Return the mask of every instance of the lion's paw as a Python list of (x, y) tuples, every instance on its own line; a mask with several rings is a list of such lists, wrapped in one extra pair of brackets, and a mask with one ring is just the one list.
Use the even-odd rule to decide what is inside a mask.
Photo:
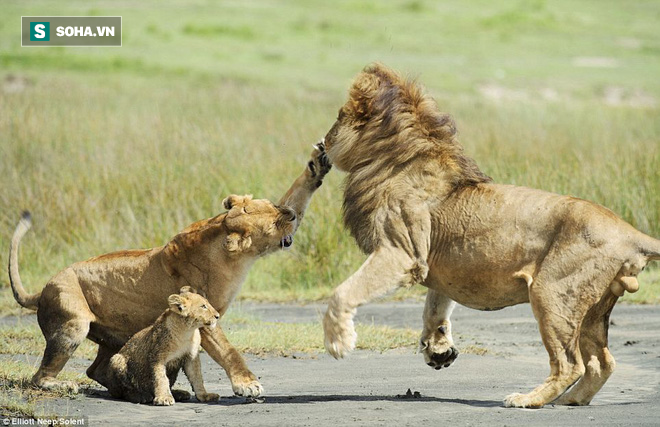
[(200, 393), (196, 394), (196, 397), (198, 401), (203, 402), (215, 402), (219, 400), (219, 395), (215, 393), (208, 393), (204, 392), (206, 393)]
[(256, 380), (249, 380), (245, 382), (236, 383), (232, 383), (232, 389), (235, 395), (249, 397), (256, 397), (260, 396), (263, 392), (263, 388), (261, 384)]
[(314, 149), (311, 154), (311, 159), (308, 163), (309, 174), (314, 181), (316, 188), (320, 186), (324, 177), (330, 170), (332, 166), (325, 150), (324, 140), (323, 139), (313, 147)]
[(584, 406), (588, 405), (591, 401), (581, 401), (568, 395), (563, 395), (554, 401), (553, 404), (565, 406)]
[(41, 388), (45, 390), (63, 392), (74, 394), (77, 394), (79, 391), (78, 384), (73, 381), (68, 381), (58, 380), (53, 378), (47, 377), (49, 378), (42, 378), (41, 381), (35, 383), (36, 386)]
[(538, 402), (529, 394), (514, 393), (509, 395), (504, 399), (504, 403), (505, 407), (526, 408), (539, 408), (543, 406), (543, 404)]
[(172, 389), (171, 391), (172, 395), (176, 402), (177, 401), (186, 401), (190, 400), (191, 396), (191, 395), (188, 391), (184, 390), (176, 389)]
[(157, 406), (170, 406), (174, 405), (175, 401), (174, 397), (170, 395), (167, 395), (163, 396), (156, 396), (153, 401), (153, 404)]
[(355, 349), (357, 338), (357, 334), (355, 331), (352, 316), (347, 313), (339, 316), (335, 315), (333, 311), (328, 310), (323, 323), (325, 335), (325, 347), (327, 352), (337, 359), (342, 358)]

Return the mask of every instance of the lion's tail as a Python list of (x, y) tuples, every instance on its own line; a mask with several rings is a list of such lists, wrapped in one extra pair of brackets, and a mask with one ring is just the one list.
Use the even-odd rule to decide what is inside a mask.
[(26, 293), (20, 278), (18, 264), (18, 251), (20, 242), (23, 237), (31, 227), (31, 215), (28, 211), (24, 211), (13, 235), (10, 246), (9, 263), (9, 278), (14, 297), (19, 304), (23, 307), (36, 310), (38, 302), (41, 296), (41, 292), (31, 295)]

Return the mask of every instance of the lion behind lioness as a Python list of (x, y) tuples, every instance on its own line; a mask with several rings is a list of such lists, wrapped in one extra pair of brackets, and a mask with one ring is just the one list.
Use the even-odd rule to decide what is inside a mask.
[(328, 157), (337, 168), (347, 172), (344, 197), (344, 222), (363, 251), (370, 255), (362, 267), (335, 290), (323, 322), (326, 348), (334, 357), (342, 357), (356, 346), (353, 319), (357, 307), (399, 286), (421, 283), (429, 288), (424, 313), (424, 327), (420, 344), (427, 364), (436, 369), (449, 366), (458, 355), (452, 341), (450, 317), (455, 301), (475, 309), (492, 310), (530, 301), (550, 360), (551, 373), (544, 383), (527, 394), (512, 394), (505, 399), (506, 406), (540, 407), (556, 399), (563, 404), (588, 404), (614, 370), (614, 361), (607, 347), (608, 317), (616, 301), (625, 291), (634, 292), (638, 286), (636, 277), (649, 261), (660, 259), (660, 241), (644, 235), (605, 208), (587, 201), (528, 188), (494, 184), (465, 153), (457, 140), (455, 124), (449, 115), (438, 112), (435, 102), (416, 83), (408, 81), (386, 67), (376, 64), (359, 73), (350, 89), (349, 98), (325, 139)]

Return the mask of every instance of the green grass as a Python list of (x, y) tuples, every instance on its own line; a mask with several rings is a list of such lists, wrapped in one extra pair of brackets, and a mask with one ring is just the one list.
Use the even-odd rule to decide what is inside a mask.
[[(248, 193), (277, 200), (303, 168), (311, 145), (329, 129), (353, 76), (366, 64), (377, 59), (424, 82), (442, 108), (455, 116), (466, 151), (498, 182), (530, 186), (590, 199), (609, 207), (644, 232), (660, 238), (660, 34), (657, 30), (660, 7), (658, 1), (544, 1), (534, 0), (443, 2), (419, 1), (314, 1), (188, 2), (162, 1), (156, 6), (102, 1), (91, 4), (81, 0), (61, 2), (6, 0), (0, 18), (0, 200), (0, 263), (6, 264), (10, 236), (23, 208), (33, 211), (35, 226), (23, 241), (20, 257), (22, 278), (28, 290), (37, 291), (55, 272), (76, 261), (113, 250), (161, 245), (190, 222), (222, 212), (221, 200), (230, 193)], [(238, 297), (268, 301), (316, 300), (326, 298), (334, 287), (356, 270), (364, 259), (341, 223), (341, 174), (334, 170), (316, 195), (292, 250), (257, 262)], [(20, 48), (20, 15), (89, 15), (123, 15), (124, 33), (122, 48)], [(628, 301), (659, 302), (660, 280), (657, 269), (641, 277), (641, 290)], [(0, 313), (16, 312), (9, 290), (0, 297)], [(0, 287), (8, 287), (7, 276), (0, 276)], [(418, 290), (397, 295), (420, 295)]]
[[(241, 353), (289, 355), (296, 353), (314, 354), (323, 352), (323, 333), (321, 323), (292, 323), (268, 322), (239, 310), (230, 310), (222, 319), (221, 324), (229, 340)], [(417, 344), (419, 331), (406, 328), (391, 328), (386, 326), (358, 324), (356, 327), (359, 337), (356, 348), (381, 352), (394, 348), (405, 347), (414, 348)], [(38, 356), (43, 354), (45, 343), (38, 325), (31, 323), (24, 325), (7, 325), (0, 327), (0, 354), (24, 354)], [(96, 357), (97, 345), (86, 339), (77, 349), (73, 357), (92, 360)], [(4, 366), (0, 362), (0, 370)]]
[[(46, 391), (34, 388), (29, 382), (37, 367), (26, 363), (14, 360), (3, 360), (0, 364), (0, 416), (6, 417), (39, 418), (49, 418), (55, 416), (46, 409), (44, 404), (48, 399), (65, 397), (70, 398), (76, 398), (75, 394), (63, 391)], [(58, 379), (76, 382), (80, 386), (88, 386), (95, 383), (83, 374), (64, 370), (59, 374)]]
[[(25, 354), (29, 355), (42, 356), (46, 345), (42, 333), (37, 324), (32, 324), (5, 326), (0, 327), (0, 354)], [(72, 357), (92, 360), (96, 357), (97, 345), (86, 339), (78, 348)], [(0, 363), (1, 369), (4, 363)], [(33, 373), (37, 370), (35, 366)]]

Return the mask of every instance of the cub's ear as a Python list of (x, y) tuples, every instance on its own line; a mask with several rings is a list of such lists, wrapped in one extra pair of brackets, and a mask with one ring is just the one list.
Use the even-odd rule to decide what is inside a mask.
[(171, 309), (176, 312), (185, 316), (188, 312), (188, 300), (181, 295), (173, 294), (168, 297), (168, 302)]
[(190, 286), (184, 286), (179, 290), (179, 294), (181, 295), (187, 293), (196, 293), (195, 289)]
[(179, 294), (182, 295), (186, 293), (191, 293), (199, 295), (205, 298), (206, 298), (206, 294), (202, 291), (191, 287), (192, 286), (184, 286), (180, 289)]
[(223, 200), (223, 206), (228, 210), (232, 209), (235, 206), (240, 206), (245, 204), (252, 200), (253, 195), (246, 195), (242, 196), (236, 195), (230, 195)]
[(238, 233), (233, 232), (228, 235), (223, 243), (223, 248), (229, 252), (235, 252), (244, 251), (248, 249), (251, 245), (251, 236), (242, 236)]

